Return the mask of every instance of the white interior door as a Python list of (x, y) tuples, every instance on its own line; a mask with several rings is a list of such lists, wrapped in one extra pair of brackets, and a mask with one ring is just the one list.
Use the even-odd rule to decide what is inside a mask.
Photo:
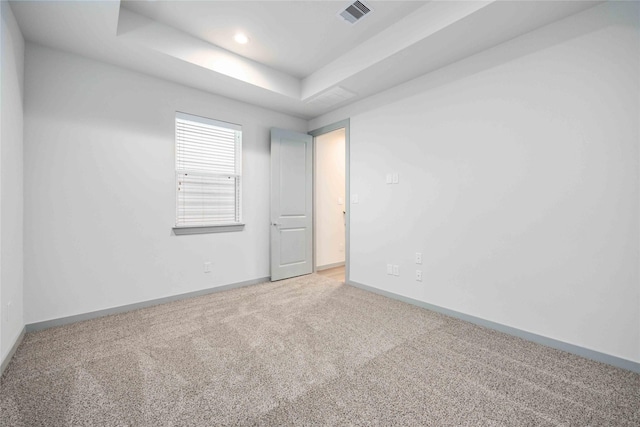
[(313, 273), (312, 185), (312, 139), (310, 135), (274, 128), (271, 132), (271, 281)]

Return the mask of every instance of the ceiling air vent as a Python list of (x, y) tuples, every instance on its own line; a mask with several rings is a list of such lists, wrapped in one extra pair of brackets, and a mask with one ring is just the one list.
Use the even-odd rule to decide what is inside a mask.
[(341, 18), (350, 23), (354, 24), (366, 15), (371, 12), (371, 8), (360, 1), (356, 1), (340, 12), (338, 14)]

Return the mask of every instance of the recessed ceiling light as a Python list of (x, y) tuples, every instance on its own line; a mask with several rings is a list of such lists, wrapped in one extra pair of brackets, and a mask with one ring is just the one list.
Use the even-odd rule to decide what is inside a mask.
[(241, 33), (236, 33), (234, 37), (234, 39), (237, 43), (242, 44), (246, 44), (249, 40), (247, 36), (245, 34)]

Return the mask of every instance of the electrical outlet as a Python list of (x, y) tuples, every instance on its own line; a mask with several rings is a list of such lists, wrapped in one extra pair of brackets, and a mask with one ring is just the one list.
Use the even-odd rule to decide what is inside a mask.
[(387, 264), (387, 273), (388, 275), (392, 275), (393, 273), (393, 265), (391, 264)]
[(422, 281), (422, 271), (420, 270), (416, 270), (416, 281)]
[(415, 263), (418, 264), (422, 264), (422, 253), (417, 252), (415, 255)]
[(210, 273), (211, 271), (211, 262), (205, 262), (204, 265), (204, 273)]
[(395, 276), (399, 276), (400, 274), (399, 270), (399, 266), (397, 265), (393, 265), (393, 275)]

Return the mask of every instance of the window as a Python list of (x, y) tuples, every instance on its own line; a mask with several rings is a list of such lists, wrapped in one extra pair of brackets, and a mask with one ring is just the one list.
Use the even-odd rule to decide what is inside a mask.
[(194, 227), (220, 227), (220, 229), (209, 231), (224, 231), (224, 226), (230, 226), (229, 230), (242, 225), (241, 202), (242, 129), (240, 125), (213, 120), (178, 112), (175, 119), (176, 133), (176, 229)]

